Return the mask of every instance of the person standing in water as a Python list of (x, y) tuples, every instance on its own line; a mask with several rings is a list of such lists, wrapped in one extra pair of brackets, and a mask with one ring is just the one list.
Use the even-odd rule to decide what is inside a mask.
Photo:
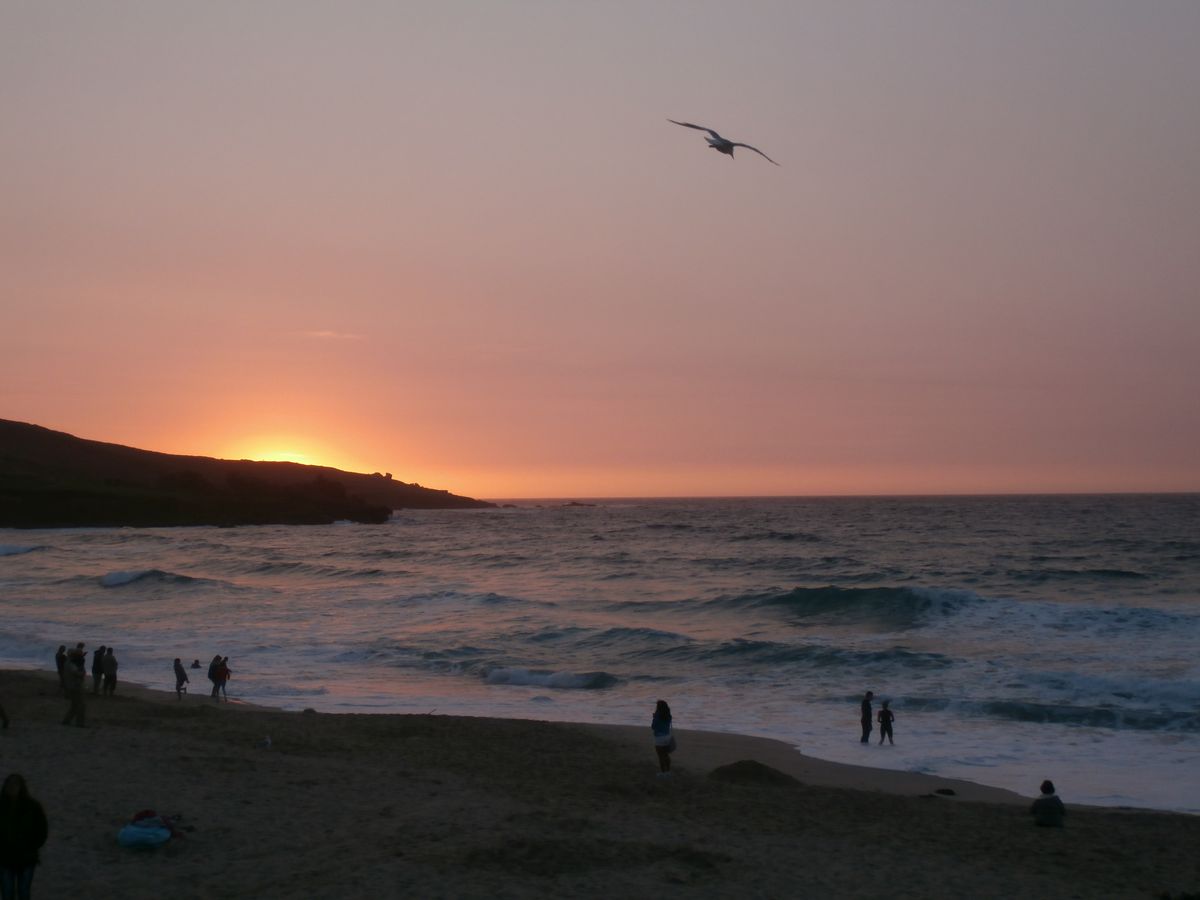
[(872, 704), (871, 702), (874, 696), (873, 692), (868, 689), (861, 703), (861, 722), (862, 730), (861, 743), (868, 743), (873, 727)]
[(877, 715), (877, 720), (880, 726), (881, 737), (880, 738), (880, 746), (884, 743), (885, 736), (890, 744), (894, 745), (892, 722), (893, 723), (895, 716), (889, 708), (890, 700), (883, 700), (881, 708)]
[(658, 699), (653, 716), (651, 726), (654, 737), (654, 743), (660, 766), (660, 777), (670, 775), (671, 761), (670, 756), (675, 747), (675, 743), (672, 731), (672, 716), (668, 703)]

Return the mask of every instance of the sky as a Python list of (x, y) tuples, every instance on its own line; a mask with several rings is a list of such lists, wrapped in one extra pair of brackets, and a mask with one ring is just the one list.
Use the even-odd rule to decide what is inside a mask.
[[(438, 0), (434, 2), (75, 2), (0, 0), (0, 416), (145, 449), (233, 458), (281, 458), (370, 472), (483, 498), (1200, 490), (1200, 4), (1190, 0), (880, 0), (688, 1)], [(768, 153), (780, 167), (743, 148), (731, 160), (667, 118), (704, 125)]]

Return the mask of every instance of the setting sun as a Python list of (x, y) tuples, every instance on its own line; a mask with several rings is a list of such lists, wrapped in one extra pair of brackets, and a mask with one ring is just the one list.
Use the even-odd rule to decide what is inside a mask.
[(273, 435), (264, 437), (254, 437), (234, 442), (220, 452), (223, 458), (291, 462), (306, 465), (328, 466), (353, 471), (358, 470), (349, 464), (335, 451), (317, 441), (301, 437)]

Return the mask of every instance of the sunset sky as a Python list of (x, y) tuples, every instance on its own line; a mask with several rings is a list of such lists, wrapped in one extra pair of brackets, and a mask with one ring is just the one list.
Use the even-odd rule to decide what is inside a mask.
[[(715, 2), (524, 0), (409, 2), (0, 2), (0, 415), (92, 438), (170, 452), (320, 462), (486, 498), (1048, 491), (1200, 490), (1200, 3), (1189, 0), (979, 0)], [(760, 148), (782, 166), (740, 149), (731, 161), (667, 118), (703, 124)]]

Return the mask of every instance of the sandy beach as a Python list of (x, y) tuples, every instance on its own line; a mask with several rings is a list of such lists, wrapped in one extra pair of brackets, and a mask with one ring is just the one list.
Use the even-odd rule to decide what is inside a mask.
[[(674, 776), (659, 779), (647, 725), (616, 727), (459, 717), (293, 713), (209, 700), (201, 677), (186, 697), (123, 685), (114, 698), (88, 696), (88, 727), (62, 726), (66, 706), (52, 673), (0, 672), (0, 696), (12, 723), (0, 736), (0, 773), (21, 772), (47, 810), (51, 831), (34, 884), (34, 896), (75, 898), (542, 897), (686, 896), (691, 897), (1180, 897), (1200, 893), (1200, 816), (1072, 806), (1062, 830), (1033, 827), (1026, 797), (965, 782), (823, 762), (772, 740), (679, 729)], [(189, 832), (156, 851), (120, 848), (115, 834), (139, 809), (180, 816)], [(1031, 772), (1031, 792), (1042, 776)]]

